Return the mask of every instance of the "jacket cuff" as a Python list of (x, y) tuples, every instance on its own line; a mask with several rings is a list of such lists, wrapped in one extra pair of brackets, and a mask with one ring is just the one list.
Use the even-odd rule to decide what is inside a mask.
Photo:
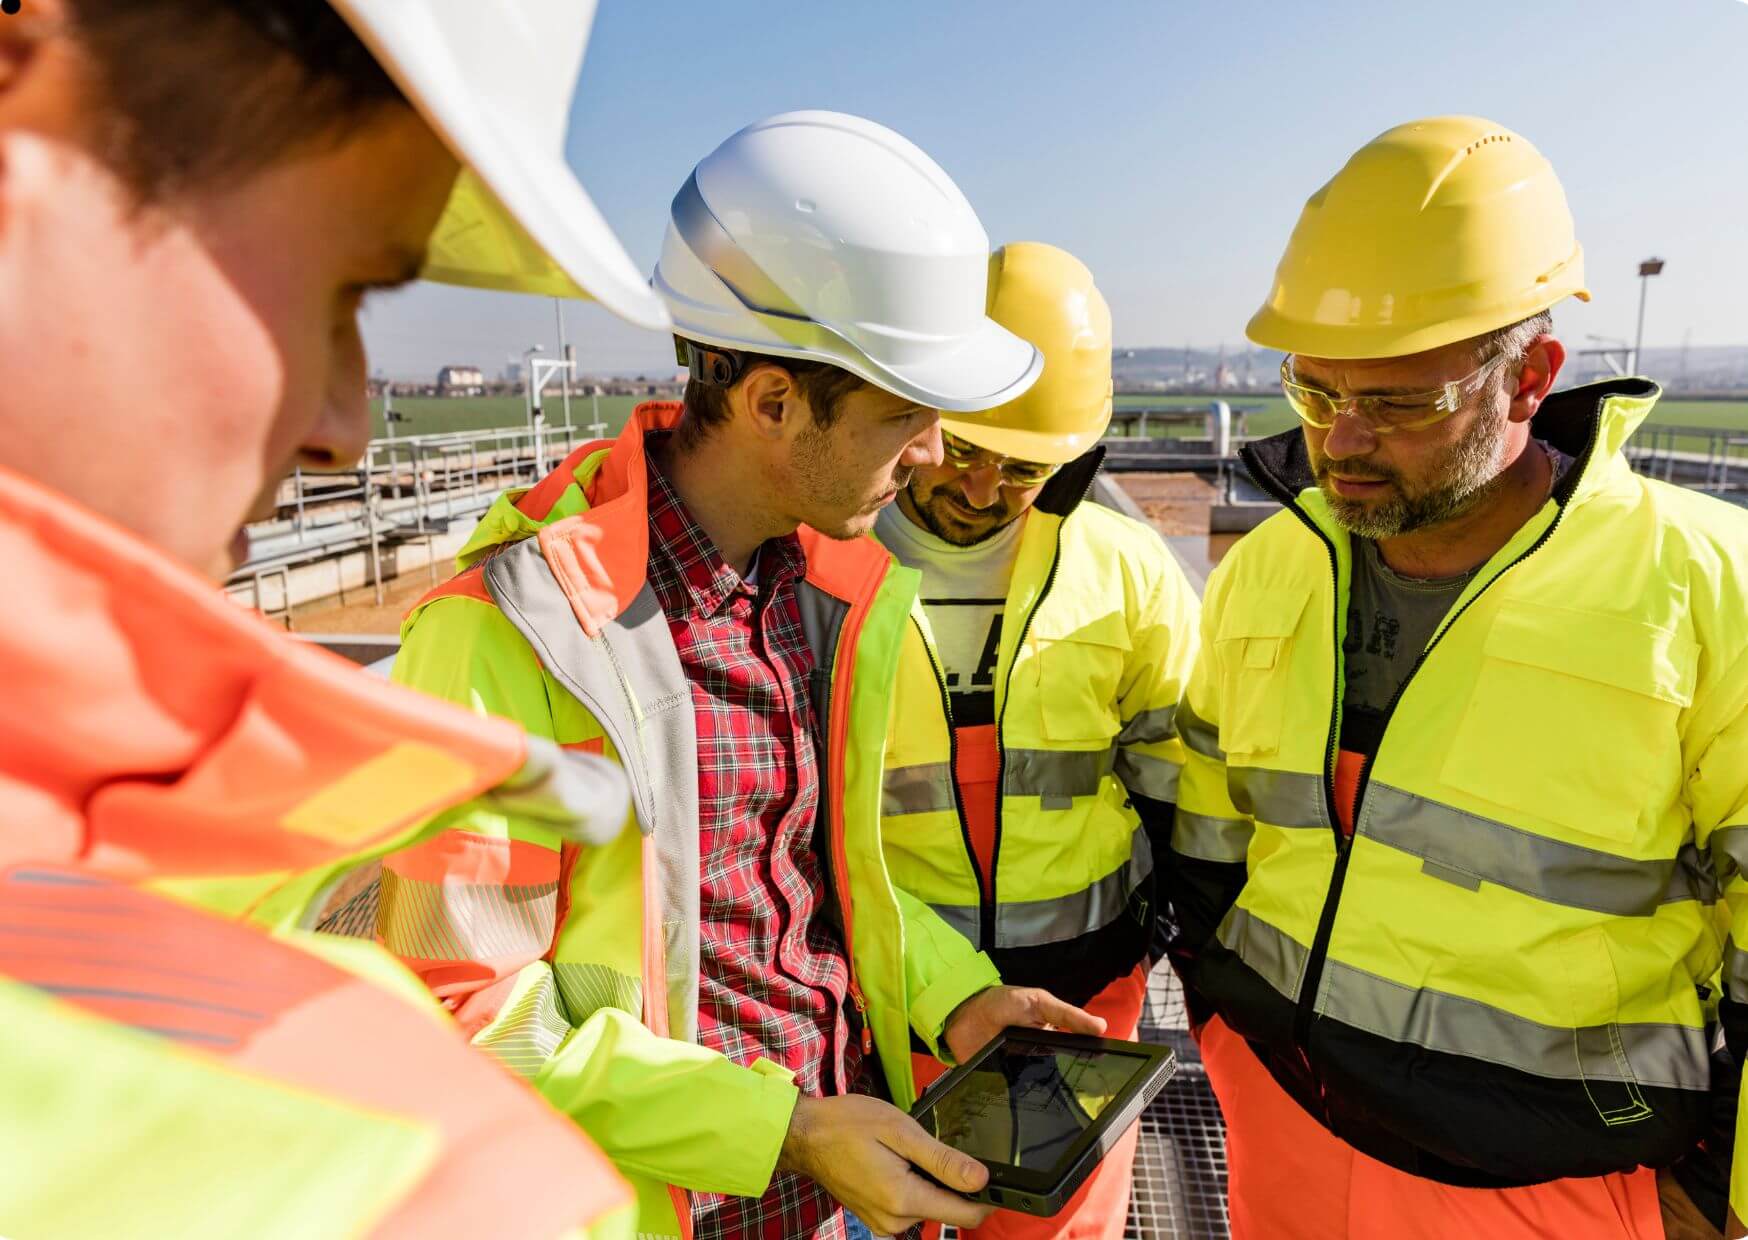
[(952, 1063), (951, 1054), (941, 1042), (947, 1019), (965, 1000), (987, 988), (1001, 984), (1000, 972), (986, 953), (977, 952), (951, 968), (935, 980), (912, 1002), (909, 1015), (913, 1030), (938, 1060)]
[(721, 1190), (733, 1196), (762, 1197), (774, 1175), (800, 1091), (792, 1082), (794, 1073), (763, 1057), (749, 1066), (746, 1082), (751, 1087), (732, 1109), (734, 1140), (724, 1147), (738, 1152), (724, 1159), (724, 1182), (732, 1186)]

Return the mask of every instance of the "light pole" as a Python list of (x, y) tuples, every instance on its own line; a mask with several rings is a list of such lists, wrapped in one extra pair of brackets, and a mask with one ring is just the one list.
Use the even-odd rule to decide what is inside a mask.
[(540, 378), (534, 359), (542, 347), (537, 343), (523, 351), (524, 366), (526, 371), (525, 384), (528, 424), (531, 434), (535, 475), (536, 480), (544, 473), (544, 461), (542, 427), (542, 411), (540, 403)]
[[(562, 300), (554, 296), (553, 300), (558, 337), (558, 349), (560, 358), (574, 366), (574, 354), (570, 346), (566, 344)], [(568, 433), (571, 427), (569, 370), (561, 371), (561, 387), (565, 427)]]
[(1637, 332), (1635, 338), (1631, 370), (1635, 374), (1642, 374), (1641, 363), (1641, 350), (1648, 279), (1661, 273), (1664, 266), (1664, 259), (1654, 257), (1643, 261), (1639, 265), (1639, 275), (1641, 279), (1641, 295), (1639, 305)]

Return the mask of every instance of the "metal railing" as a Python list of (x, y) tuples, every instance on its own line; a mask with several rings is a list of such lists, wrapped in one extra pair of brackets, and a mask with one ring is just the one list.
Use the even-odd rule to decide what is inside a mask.
[(1721, 496), (1748, 492), (1748, 430), (1664, 425), (1642, 425), (1622, 449), (1626, 457), (1639, 474)]
[[(345, 556), (362, 552), (376, 603), (384, 602), (383, 552), (393, 546), (430, 541), (449, 530), (454, 521), (475, 518), (506, 488), (531, 485), (582, 443), (598, 437), (606, 428), (598, 424), (587, 427), (554, 426), (498, 428), (371, 440), (362, 460), (351, 471), (313, 472), (298, 468), (282, 483), (275, 518), (250, 526), (251, 556), (226, 582), (226, 589), (267, 614), (289, 622), (291, 570), (330, 560), (336, 569), (335, 593), (345, 602)], [(279, 605), (265, 607), (267, 584), (279, 585)]]

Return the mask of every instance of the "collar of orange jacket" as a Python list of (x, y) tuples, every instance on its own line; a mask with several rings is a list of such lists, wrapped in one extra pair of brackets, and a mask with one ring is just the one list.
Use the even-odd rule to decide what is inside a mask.
[(8, 681), (0, 706), (0, 865), (73, 860), (122, 879), (295, 873), (388, 845), (435, 814), (496, 784), (521, 768), (526, 747), (519, 731), (381, 682), (235, 605), (205, 581), (134, 535), (31, 480), (0, 468), (0, 562), (7, 564), (11, 598), (0, 614), (0, 660)]
[[(602, 623), (625, 611), (646, 582), (649, 544), (646, 436), (652, 432), (673, 430), (684, 412), (680, 402), (646, 402), (637, 406), (616, 440), (592, 442), (579, 447), (535, 486), (516, 500), (516, 508), (535, 521), (545, 521), (562, 495), (573, 485), (582, 484), (590, 506), (585, 512), (543, 527), (538, 534), (541, 549), (586, 632), (598, 633)], [(877, 585), (890, 561), (889, 554), (870, 537), (836, 541), (804, 526), (798, 531), (808, 564), (807, 581), (848, 603), (858, 601)], [(607, 453), (592, 469), (589, 462), (605, 449)]]

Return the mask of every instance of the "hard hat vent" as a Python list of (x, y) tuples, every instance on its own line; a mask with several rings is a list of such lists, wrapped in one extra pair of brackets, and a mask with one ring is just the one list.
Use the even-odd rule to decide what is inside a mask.
[(1471, 143), (1464, 151), (1465, 155), (1471, 154), (1480, 147), (1494, 143), (1509, 142), (1513, 140), (1514, 135), (1506, 133), (1495, 133)]

